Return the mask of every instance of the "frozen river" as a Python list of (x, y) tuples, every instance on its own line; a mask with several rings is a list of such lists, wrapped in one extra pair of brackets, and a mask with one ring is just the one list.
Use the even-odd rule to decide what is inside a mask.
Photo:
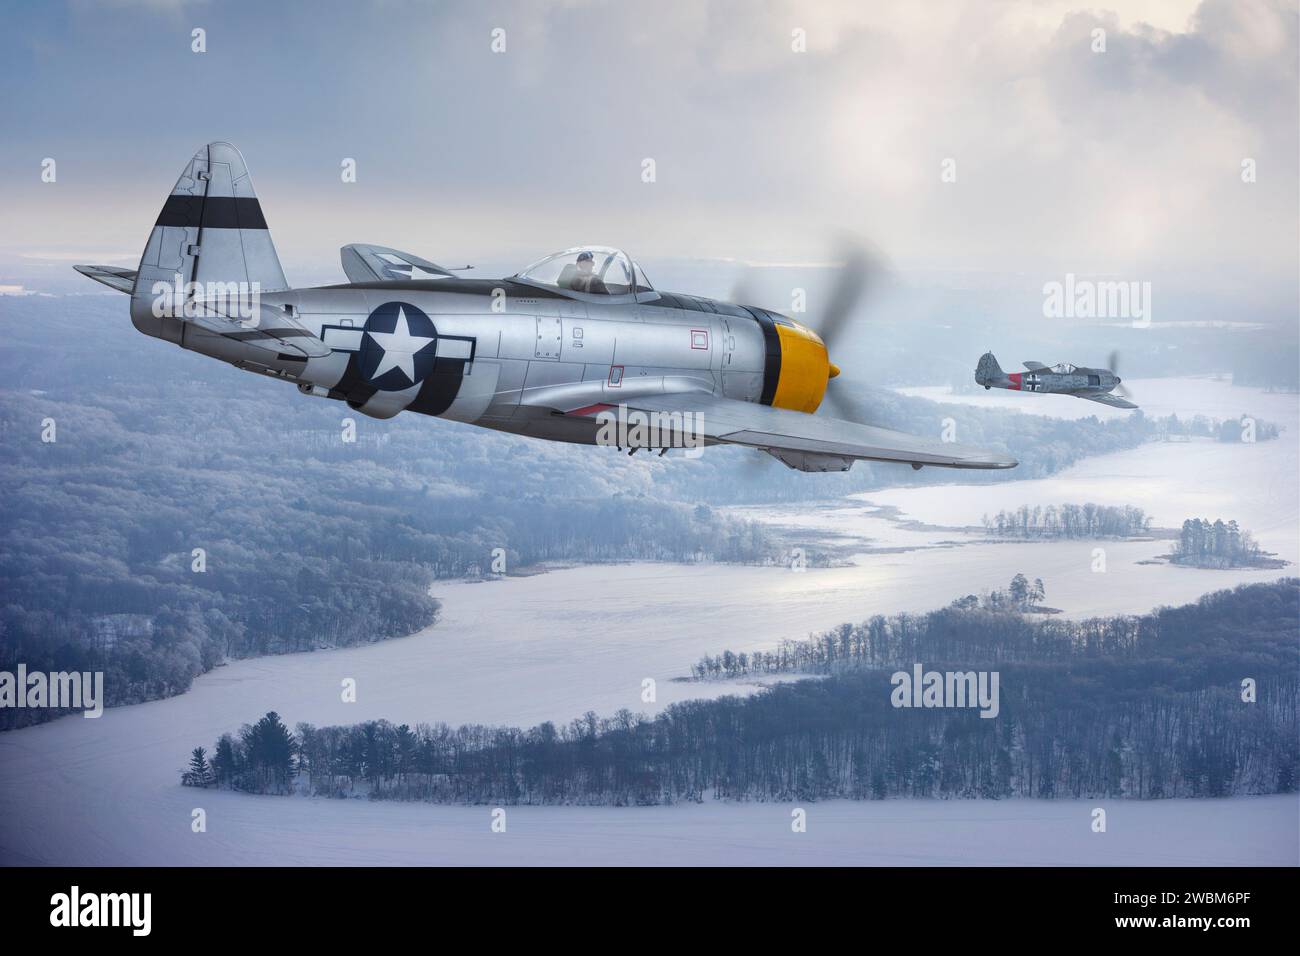
[[(1168, 551), (1168, 541), (1106, 542), (1106, 573), (1093, 571), (1092, 541), (994, 545), (966, 532), (904, 528), (876, 508), (886, 504), (923, 523), (963, 527), (1000, 508), (1072, 501), (1141, 505), (1167, 526), (1190, 516), (1235, 518), (1268, 548), (1293, 562), (1300, 560), (1300, 486), (1294, 397), (1255, 395), (1251, 413), (1288, 425), (1282, 439), (1248, 446), (1202, 442), (1150, 446), (1083, 462), (1051, 480), (893, 490), (817, 507), (747, 510), (779, 524), (806, 529), (810, 545), (830, 530), (869, 540), (851, 567), (807, 569), (632, 564), (577, 568), (486, 583), (439, 583), (443, 620), (411, 637), (355, 648), (235, 662), (206, 675), (181, 697), (107, 711), (99, 720), (71, 718), (0, 736), (0, 862), (290, 864), (558, 862), (699, 863), (1297, 863), (1297, 797), (1145, 803), (1110, 801), (1110, 833), (1091, 834), (1087, 806), (1069, 801), (828, 803), (810, 806), (808, 833), (790, 833), (788, 804), (714, 805), (649, 808), (511, 808), (507, 834), (490, 834), (486, 809), (244, 796), (180, 788), (177, 773), (192, 750), (274, 708), (287, 722), (352, 723), (381, 716), (397, 722), (510, 723), (569, 720), (585, 712), (651, 711), (700, 690), (673, 680), (706, 652), (756, 649), (877, 613), (927, 610), (962, 594), (1004, 586), (1017, 571), (1045, 580), (1048, 603), (1072, 615), (1139, 613), (1246, 581), (1274, 580), (1286, 571), (1201, 571), (1142, 562)], [(208, 833), (190, 833), (190, 810), (197, 805), (208, 811)], [(358, 701), (342, 704), (339, 684), (347, 677), (357, 681)], [(642, 679), (657, 681), (656, 704), (641, 702)], [(880, 545), (911, 550), (873, 554)]]

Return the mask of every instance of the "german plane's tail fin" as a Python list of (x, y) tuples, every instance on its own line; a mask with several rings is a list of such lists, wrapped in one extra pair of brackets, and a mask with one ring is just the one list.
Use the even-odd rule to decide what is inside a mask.
[(981, 356), (975, 371), (975, 379), (977, 384), (987, 386), (1005, 383), (1008, 379), (991, 351)]

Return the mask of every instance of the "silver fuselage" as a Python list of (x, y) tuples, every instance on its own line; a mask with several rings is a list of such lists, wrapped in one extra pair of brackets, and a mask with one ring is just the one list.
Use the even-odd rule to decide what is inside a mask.
[[(301, 358), (242, 341), (238, 331), (222, 334), (170, 316), (156, 317), (142, 296), (133, 301), (132, 318), (138, 330), (249, 370), (294, 382), (302, 393), (341, 400), (360, 413), (385, 420), (406, 409), (517, 434), (593, 444), (598, 426), (590, 416), (557, 414), (555, 408), (575, 409), (648, 393), (696, 390), (743, 401), (770, 403), (779, 371), (770, 360), (763, 326), (786, 318), (700, 297), (653, 292), (619, 296), (562, 293), (516, 280), (445, 280), (419, 282), (381, 281), (262, 294), (261, 307), (290, 316), (331, 348), (326, 356)], [(397, 309), (412, 343), (410, 358), (377, 353), (379, 339), (367, 334), (381, 327), (388, 334)]]

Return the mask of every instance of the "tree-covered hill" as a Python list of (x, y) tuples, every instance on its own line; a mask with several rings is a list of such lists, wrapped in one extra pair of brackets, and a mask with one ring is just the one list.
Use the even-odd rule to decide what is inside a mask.
[[(843, 627), (810, 641), (803, 668), (830, 676), (779, 683), (752, 696), (678, 702), (651, 719), (625, 711), (603, 719), (591, 712), (565, 725), (546, 723), (524, 730), (512, 727), (399, 725), (377, 720), (346, 727), (299, 726), (292, 734), (276, 714), (217, 742), (211, 775), (201, 759), (185, 781), (244, 790), (476, 803), (578, 803), (647, 804), (704, 799), (811, 800), (831, 798), (1206, 797), (1295, 791), (1300, 778), (1297, 660), (1300, 580), (1288, 579), (1209, 594), (1196, 603), (1143, 615), (1072, 622), (1028, 618), (1014, 612), (951, 607), (925, 615), (901, 615)], [(1000, 687), (997, 712), (990, 720), (970, 706), (898, 707), (894, 678), (917, 664), (934, 671), (996, 671)]]

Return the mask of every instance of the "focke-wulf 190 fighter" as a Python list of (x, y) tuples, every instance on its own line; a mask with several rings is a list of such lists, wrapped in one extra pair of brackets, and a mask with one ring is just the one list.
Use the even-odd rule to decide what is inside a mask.
[[(837, 369), (830, 361), (823, 338), (807, 326), (765, 309), (655, 290), (635, 262), (616, 249), (588, 245), (550, 256), (508, 279), (467, 279), (427, 260), (386, 247), (352, 244), (340, 250), (348, 284), (291, 290), (286, 281), (243, 158), (231, 144), (216, 142), (201, 148), (187, 164), (156, 222), (137, 270), (77, 265), (77, 271), (131, 296), (130, 316), (137, 330), (246, 369), (294, 383), (303, 394), (339, 400), (358, 412), (381, 419), (409, 410), (537, 438), (597, 444), (603, 411), (692, 417), (704, 444), (730, 443), (759, 449), (802, 471), (842, 471), (860, 459), (955, 468), (1002, 469), (1018, 464), (1004, 453), (934, 440), (815, 414)], [(229, 307), (231, 288), (257, 292), (249, 315)], [(169, 301), (168, 288), (183, 290)]]
[[(1012, 390), (1048, 394), (1061, 394), (1085, 399), (1121, 409), (1135, 409), (1140, 407), (1125, 398), (1112, 394), (1112, 389), (1126, 395), (1121, 378), (1110, 369), (1079, 367), (1065, 362), (1051, 367), (1038, 362), (1024, 361), (1026, 372), (1004, 373), (992, 352), (987, 352), (979, 360), (975, 373), (975, 381), (987, 389), (994, 387)], [(1111, 366), (1115, 368), (1117, 356), (1112, 355)]]

